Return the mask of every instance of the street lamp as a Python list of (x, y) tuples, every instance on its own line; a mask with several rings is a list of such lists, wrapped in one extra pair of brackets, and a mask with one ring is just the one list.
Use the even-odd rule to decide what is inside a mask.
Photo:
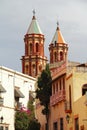
[(2, 123), (4, 118), (3, 117), (2, 115), (0, 118), (1, 123)]

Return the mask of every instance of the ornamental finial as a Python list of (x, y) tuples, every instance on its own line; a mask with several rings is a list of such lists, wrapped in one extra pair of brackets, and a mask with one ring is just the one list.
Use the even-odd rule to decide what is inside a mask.
[(59, 30), (59, 22), (57, 20), (57, 30)]
[(33, 13), (33, 19), (35, 19), (35, 13), (36, 13), (34, 8)]
[(57, 27), (59, 27), (59, 22), (57, 20)]
[(33, 16), (35, 16), (35, 12), (36, 13), (34, 8), (33, 12)]

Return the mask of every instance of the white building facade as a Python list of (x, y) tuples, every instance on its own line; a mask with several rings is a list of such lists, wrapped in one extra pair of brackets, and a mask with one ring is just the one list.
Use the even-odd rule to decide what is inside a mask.
[(15, 122), (15, 110), (21, 109), (19, 108), (22, 107), (27, 107), (27, 104), (29, 100), (29, 93), (30, 91), (34, 91), (35, 89), (35, 87), (36, 79), (32, 77), (21, 73), (1, 66), (0, 69), (0, 130), (15, 130), (14, 124)]

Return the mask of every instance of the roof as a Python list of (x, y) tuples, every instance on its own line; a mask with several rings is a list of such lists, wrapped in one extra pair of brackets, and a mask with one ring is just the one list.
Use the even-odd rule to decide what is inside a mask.
[(7, 71), (9, 74), (10, 77), (10, 72), (14, 78), (14, 74), (21, 76), (24, 78), (28, 78), (25, 80), (28, 80), (26, 81), (31, 80), (36, 82), (36, 78), (33, 77), (22, 73), (11, 69), (3, 66), (0, 66), (0, 70), (3, 71)]
[(55, 44), (54, 43), (56, 42), (57, 43), (65, 43), (65, 41), (59, 28), (59, 26), (57, 26), (57, 28), (53, 38), (51, 43)]
[(29, 27), (27, 31), (27, 34), (43, 34), (37, 21), (35, 17), (35, 15), (33, 15), (33, 17)]

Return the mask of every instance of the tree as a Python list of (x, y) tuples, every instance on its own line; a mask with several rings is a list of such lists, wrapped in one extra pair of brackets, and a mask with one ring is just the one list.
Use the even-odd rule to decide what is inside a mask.
[(40, 122), (39, 124), (38, 120), (35, 119), (34, 108), (33, 101), (30, 100), (28, 103), (28, 106), (26, 110), (23, 110), (22, 108), (18, 111), (16, 111), (15, 116), (15, 130), (40, 130)]
[(44, 106), (43, 110), (42, 111), (43, 114), (47, 116), (46, 117), (47, 124), (46, 127), (47, 125), (46, 130), (48, 130), (48, 126), (49, 114), (49, 108), (50, 98), (52, 91), (52, 80), (50, 71), (49, 66), (47, 63), (45, 70), (43, 70), (41, 74), (38, 78), (37, 82), (36, 97), (36, 98), (40, 100), (40, 104)]
[(33, 119), (35, 120), (31, 120), (28, 127), (28, 130), (40, 130), (40, 124), (37, 119)]
[(30, 100), (29, 99), (28, 104), (27, 106), (30, 111), (29, 120), (29, 121), (34, 119), (35, 118), (34, 105), (33, 104), (34, 100)]
[(29, 115), (25, 112), (21, 111), (16, 111), (15, 116), (15, 130), (28, 130), (29, 119)]
[(40, 124), (36, 118), (35, 117), (35, 113), (34, 109), (35, 111), (34, 106), (34, 99), (30, 100), (29, 99), (28, 106), (29, 111), (30, 109), (29, 121), (28, 130), (40, 130)]

